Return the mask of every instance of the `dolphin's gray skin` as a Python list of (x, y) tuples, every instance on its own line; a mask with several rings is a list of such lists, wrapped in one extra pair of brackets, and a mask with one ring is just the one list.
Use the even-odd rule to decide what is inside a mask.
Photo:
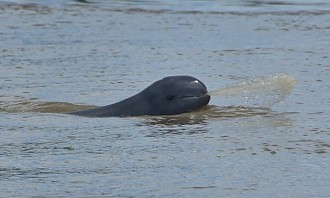
[(195, 78), (190, 76), (170, 76), (157, 81), (139, 93), (120, 102), (105, 106), (92, 109), (79, 111), (70, 113), (76, 115), (92, 117), (126, 117), (130, 116), (155, 115), (174, 115), (193, 111), (207, 105), (209, 103), (210, 97), (207, 93), (207, 88), (202, 82)]

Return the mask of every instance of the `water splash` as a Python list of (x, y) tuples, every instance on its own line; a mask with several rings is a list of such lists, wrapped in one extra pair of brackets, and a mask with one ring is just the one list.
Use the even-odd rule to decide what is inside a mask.
[(296, 81), (294, 77), (288, 74), (278, 74), (273, 76), (267, 77), (262, 77), (252, 78), (238, 84), (231, 85), (220, 88), (209, 92), (210, 96), (216, 97), (233, 98), (239, 96), (243, 98), (243, 103), (239, 105), (248, 106), (256, 106), (260, 107), (269, 108), (275, 104), (280, 102), (284, 100), (291, 92), (295, 85)]

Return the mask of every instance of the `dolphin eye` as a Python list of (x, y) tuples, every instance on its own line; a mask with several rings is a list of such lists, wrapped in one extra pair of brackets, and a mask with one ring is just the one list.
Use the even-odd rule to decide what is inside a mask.
[(168, 95), (167, 98), (167, 100), (172, 100), (176, 97), (173, 95)]

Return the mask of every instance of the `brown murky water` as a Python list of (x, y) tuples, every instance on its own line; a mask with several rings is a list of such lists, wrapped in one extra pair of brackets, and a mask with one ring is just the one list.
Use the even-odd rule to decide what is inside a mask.
[[(219, 11), (206, 3), (198, 10), (166, 7), (143, 4), (130, 4), (127, 9), (122, 1), (117, 1), (117, 8), (98, 3), (90, 4), (75, 3), (55, 5), (46, 3), (34, 5), (0, 3), (0, 108), (0, 191), (2, 197), (51, 197), (83, 197), (87, 196), (104, 197), (316, 197), (329, 197), (330, 155), (330, 66), (329, 62), (330, 42), (330, 14), (326, 3), (312, 6), (300, 11), (305, 5), (280, 6), (289, 9), (279, 9), (274, 5), (269, 7), (229, 6)], [(223, 87), (217, 96), (213, 96), (209, 106), (197, 112), (175, 116), (122, 118), (87, 118), (57, 113), (87, 105), (104, 105), (119, 101), (138, 92), (155, 81), (166, 76), (183, 74), (194, 76), (202, 80), (211, 91)], [(255, 103), (269, 104), (282, 92), (267, 92), (267, 86), (252, 82), (259, 76), (269, 79), (280, 73), (288, 73), (296, 79), (296, 86), (285, 99), (268, 108), (261, 108)], [(255, 87), (264, 90), (257, 93), (243, 91)], [(45, 104), (49, 111), (42, 113), (35, 108), (45, 108)], [(251, 86), (244, 88), (241, 81)], [(194, 8), (200, 7), (187, 1)]]

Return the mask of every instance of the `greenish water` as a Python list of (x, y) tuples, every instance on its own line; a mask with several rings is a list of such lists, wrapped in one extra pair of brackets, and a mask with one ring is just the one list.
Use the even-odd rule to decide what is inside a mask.
[[(245, 7), (236, 7), (236, 11), (204, 12), (161, 11), (145, 6), (141, 9), (115, 9), (106, 7), (73, 3), (56, 5), (49, 4), (33, 5), (0, 3), (0, 108), (0, 197), (203, 197), (329, 197), (330, 159), (330, 88), (329, 84), (330, 68), (329, 62), (330, 42), (330, 12), (325, 9), (290, 9), (245, 12)], [(220, 88), (234, 90), (232, 86), (258, 77), (273, 76), (280, 73), (286, 73), (295, 77), (296, 84), (291, 93), (282, 101), (267, 109), (255, 107), (243, 92), (232, 97), (222, 93), (211, 98), (209, 107), (200, 111), (177, 116), (120, 118), (88, 118), (63, 114), (52, 111), (45, 113), (21, 110), (11, 111), (2, 107), (15, 106), (27, 107), (26, 103), (33, 105), (43, 103), (64, 105), (64, 109), (76, 104), (100, 106), (116, 102), (138, 92), (155, 81), (169, 75), (188, 75), (195, 76), (206, 84), (210, 91)]]

